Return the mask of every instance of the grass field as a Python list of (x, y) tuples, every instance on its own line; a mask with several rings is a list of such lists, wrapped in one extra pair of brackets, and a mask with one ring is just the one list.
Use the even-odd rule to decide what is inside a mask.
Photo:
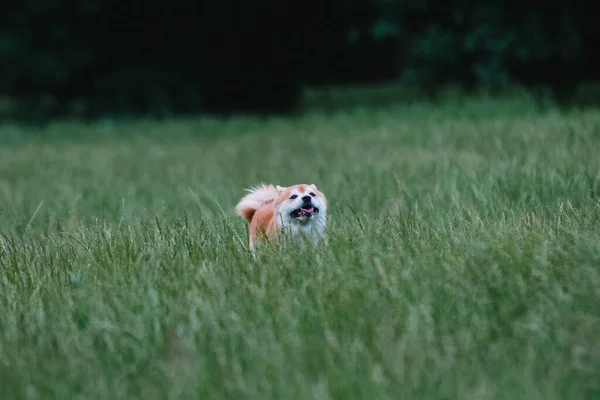
[[(595, 109), (562, 111), (550, 106), (538, 107), (525, 96), (500, 99), (481, 97), (430, 104), (393, 104), (374, 109), (356, 107), (329, 113), (310, 111), (294, 118), (250, 118), (78, 123), (64, 122), (37, 129), (5, 125), (0, 128), (0, 229), (5, 234), (0, 251), (0, 398), (5, 399), (192, 399), (596, 399), (600, 397), (600, 115)], [(299, 182), (315, 183), (329, 198), (330, 247), (312, 252), (291, 248), (283, 252), (262, 251), (254, 261), (246, 249), (246, 225), (232, 210), (246, 188), (260, 182), (286, 185)]]

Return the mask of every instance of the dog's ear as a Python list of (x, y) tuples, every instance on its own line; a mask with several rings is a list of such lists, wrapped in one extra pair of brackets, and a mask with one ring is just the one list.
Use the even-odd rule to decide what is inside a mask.
[(277, 192), (280, 192), (285, 188), (279, 185), (276, 185), (276, 188)]
[(315, 190), (318, 190), (315, 184), (309, 184), (309, 186)]

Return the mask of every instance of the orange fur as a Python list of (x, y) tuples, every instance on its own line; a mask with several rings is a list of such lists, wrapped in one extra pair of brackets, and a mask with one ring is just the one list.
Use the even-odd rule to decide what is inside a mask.
[[(254, 251), (254, 246), (257, 241), (264, 239), (274, 242), (280, 231), (286, 227), (291, 228), (292, 234), (309, 234), (315, 242), (324, 235), (324, 227), (326, 219), (326, 209), (327, 201), (324, 195), (313, 185), (301, 184), (285, 187), (262, 184), (248, 190), (248, 194), (242, 198), (236, 207), (236, 213), (249, 223), (249, 244), (252, 251)], [(318, 209), (312, 218), (312, 213), (307, 218), (291, 218), (288, 211), (299, 207), (298, 202), (301, 197), (311, 195), (312, 200)], [(294, 194), (296, 198), (289, 198)], [(315, 224), (318, 228), (312, 228)]]

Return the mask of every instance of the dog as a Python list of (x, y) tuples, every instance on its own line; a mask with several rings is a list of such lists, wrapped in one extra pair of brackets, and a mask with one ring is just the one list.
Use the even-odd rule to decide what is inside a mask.
[(281, 238), (288, 237), (296, 241), (306, 240), (316, 247), (322, 241), (327, 245), (327, 240), (325, 231), (327, 219), (327, 200), (324, 194), (318, 190), (314, 184), (299, 184), (287, 187), (262, 184), (246, 190), (248, 194), (242, 198), (236, 206), (236, 214), (246, 220), (249, 225), (249, 247), (253, 255), (258, 241), (266, 240), (274, 244), (281, 242)]

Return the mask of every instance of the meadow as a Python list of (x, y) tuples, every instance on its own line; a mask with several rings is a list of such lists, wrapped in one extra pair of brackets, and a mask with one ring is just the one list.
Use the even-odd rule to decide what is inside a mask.
[[(364, 107), (358, 105), (327, 111), (316, 108), (292, 117), (185, 118), (54, 122), (43, 128), (4, 123), (0, 129), (0, 399), (587, 399), (600, 398), (600, 113), (594, 108), (561, 110), (549, 103), (540, 105), (524, 94), (499, 97), (450, 98), (435, 104), (419, 101)], [(316, 184), (329, 198), (329, 247), (312, 251), (290, 247), (279, 253), (264, 248), (254, 260), (247, 250), (247, 224), (232, 211), (245, 188), (261, 182), (285, 185), (303, 182)]]

